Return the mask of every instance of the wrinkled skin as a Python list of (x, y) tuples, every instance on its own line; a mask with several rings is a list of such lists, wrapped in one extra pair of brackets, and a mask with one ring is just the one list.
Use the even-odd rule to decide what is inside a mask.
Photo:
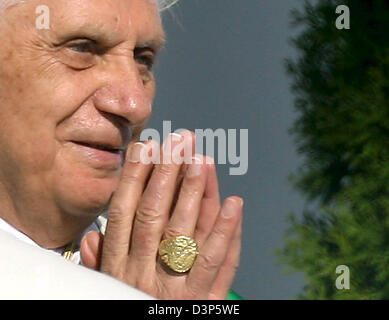
[[(240, 250), (242, 201), (239, 197), (230, 197), (220, 204), (215, 164), (193, 164), (186, 167), (179, 164), (144, 164), (136, 160), (139, 148), (132, 147), (151, 114), (155, 91), (155, 82), (151, 67), (164, 41), (164, 32), (155, 2), (148, 0), (30, 0), (25, 3), (6, 9), (0, 21), (0, 183), (0, 216), (41, 246), (47, 248), (61, 247), (72, 241), (106, 209), (110, 215), (106, 236), (90, 233), (82, 242), (81, 253), (86, 266), (100, 270), (159, 298), (224, 298), (233, 279), (238, 263)], [(193, 236), (199, 244), (201, 251), (190, 273), (178, 277), (165, 269), (157, 258), (158, 244), (162, 239), (181, 233)], [(36, 29), (37, 5), (47, 5), (50, 9), (50, 28), (45, 30)], [(192, 134), (187, 132), (182, 135), (183, 142), (191, 143)], [(199, 159), (204, 160), (203, 155), (195, 155)]]

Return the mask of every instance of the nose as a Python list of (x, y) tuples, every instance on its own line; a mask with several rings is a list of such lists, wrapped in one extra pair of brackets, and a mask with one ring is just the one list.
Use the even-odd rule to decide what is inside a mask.
[(132, 125), (140, 124), (146, 120), (151, 115), (153, 94), (147, 94), (145, 87), (135, 63), (131, 64), (127, 63), (118, 65), (112, 68), (104, 76), (104, 83), (95, 93), (93, 97), (93, 102), (96, 108), (104, 112), (124, 118)]

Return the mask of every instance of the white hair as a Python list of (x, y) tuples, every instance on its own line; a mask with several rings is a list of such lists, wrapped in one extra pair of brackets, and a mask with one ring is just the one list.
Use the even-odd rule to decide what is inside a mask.
[(24, 1), (25, 0), (0, 0), (0, 9), (4, 9), (11, 6), (16, 4), (16, 3)]
[[(158, 7), (160, 11), (163, 11), (171, 7), (179, 1), (180, 0), (153, 0), (157, 2)], [(0, 0), (0, 10), (10, 7), (18, 3), (24, 2), (28, 0)]]
[(158, 4), (159, 10), (162, 11), (171, 7), (179, 1), (180, 0), (157, 0)]

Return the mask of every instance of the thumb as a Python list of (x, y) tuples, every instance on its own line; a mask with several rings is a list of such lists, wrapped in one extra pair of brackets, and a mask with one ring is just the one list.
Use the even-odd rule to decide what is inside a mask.
[(100, 266), (100, 262), (102, 250), (102, 247), (104, 236), (100, 233), (96, 231), (91, 231), (86, 234), (83, 238), (81, 242), (80, 251), (82, 262), (83, 265), (94, 270), (98, 270)]

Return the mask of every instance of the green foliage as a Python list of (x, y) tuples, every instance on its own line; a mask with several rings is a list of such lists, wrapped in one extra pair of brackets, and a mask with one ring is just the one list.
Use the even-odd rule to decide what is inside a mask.
[[(299, 116), (291, 132), (294, 136), (299, 152), (305, 156), (304, 165), (290, 178), (297, 189), (301, 191), (308, 201), (317, 201), (318, 209), (305, 211), (301, 220), (291, 216), (290, 221), (291, 227), (287, 235), (285, 247), (280, 251), (281, 261), (289, 265), (291, 270), (303, 271), (308, 284), (300, 298), (317, 299), (378, 299), (389, 298), (389, 210), (389, 37), (387, 33), (389, 26), (389, 1), (379, 0), (320, 0), (315, 5), (306, 0), (303, 11), (293, 11), (294, 24), (304, 29), (293, 42), (299, 53), (298, 59), (287, 61), (287, 69), (293, 80), (293, 90), (296, 96), (295, 106)], [(335, 26), (335, 9), (341, 3), (351, 8), (351, 30), (338, 30)], [(344, 264), (350, 267), (351, 290), (337, 290), (335, 286), (336, 266)]]

